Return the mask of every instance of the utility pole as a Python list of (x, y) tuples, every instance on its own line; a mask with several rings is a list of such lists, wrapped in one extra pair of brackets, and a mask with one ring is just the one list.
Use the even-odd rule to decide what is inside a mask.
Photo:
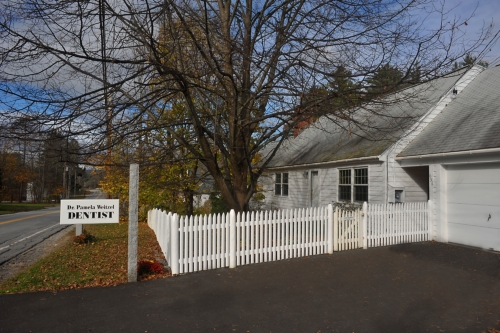
[(77, 167), (75, 167), (74, 172), (74, 197), (76, 197), (77, 191)]
[(67, 189), (66, 194), (67, 192), (66, 198), (68, 199), (70, 198), (71, 190), (71, 173), (69, 165), (67, 168), (68, 176), (67, 185)]
[(66, 199), (66, 174), (67, 168), (66, 163), (65, 161), (63, 168), (63, 192), (61, 196), (62, 199)]
[[(106, 44), (105, 21), (105, 0), (99, 0), (99, 19), (101, 39), (101, 57), (102, 69), (103, 87), (104, 107), (106, 111), (106, 135), (107, 152), (106, 156), (105, 165), (106, 174), (109, 174), (111, 165), (111, 126), (112, 114), (111, 109), (109, 103), (109, 97), (107, 75), (107, 59)], [(107, 198), (110, 199), (110, 194), (107, 194)]]

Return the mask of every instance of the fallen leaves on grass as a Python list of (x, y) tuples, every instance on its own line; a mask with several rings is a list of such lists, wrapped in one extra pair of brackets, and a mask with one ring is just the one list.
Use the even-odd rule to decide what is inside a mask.
[[(36, 291), (52, 291), (90, 287), (115, 285), (127, 282), (128, 230), (128, 223), (119, 223), (120, 224), (86, 225), (85, 232), (95, 237), (92, 242), (76, 244), (71, 241), (61, 248), (40, 261), (17, 276), (5, 282), (0, 288), (0, 293), (12, 293)], [(139, 223), (138, 248), (138, 258), (142, 261), (165, 261), (153, 231), (144, 223)], [(165, 277), (170, 274), (164, 270), (160, 272), (154, 272), (140, 277), (140, 280), (150, 280)]]

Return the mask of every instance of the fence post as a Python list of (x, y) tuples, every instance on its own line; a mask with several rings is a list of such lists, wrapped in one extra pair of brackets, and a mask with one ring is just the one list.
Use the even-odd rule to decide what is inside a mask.
[(178, 215), (174, 214), (171, 219), (171, 225), (170, 223), (171, 231), (170, 235), (171, 239), (170, 245), (171, 247), (171, 261), (170, 266), (172, 275), (179, 275), (179, 224)]
[(337, 206), (335, 209), (334, 215), (333, 232), (334, 250), (334, 251), (338, 251), (338, 216), (339, 210)]
[(328, 210), (327, 231), (327, 253), (329, 254), (333, 254), (334, 246), (334, 234), (333, 236), (334, 223), (333, 219), (334, 219), (333, 207), (331, 203), (328, 206)]
[(367, 223), (368, 219), (367, 208), (367, 202), (364, 202), (363, 205), (363, 214), (362, 225), (362, 229), (363, 245), (362, 243), (363, 249), (367, 249), (368, 248), (367, 235)]
[(236, 224), (235, 211), (232, 209), (230, 212), (230, 257), (229, 268), (235, 268), (236, 266)]
[(428, 241), (431, 241), (433, 238), (432, 232), (433, 226), (433, 202), (430, 200), (428, 200), (428, 207), (427, 205), (428, 213)]

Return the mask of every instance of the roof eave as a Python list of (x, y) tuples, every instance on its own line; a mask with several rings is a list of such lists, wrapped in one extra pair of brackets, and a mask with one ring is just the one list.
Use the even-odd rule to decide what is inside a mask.
[(406, 156), (396, 157), (395, 159), (399, 161), (400, 160), (416, 159), (431, 158), (439, 157), (454, 156), (463, 156), (467, 155), (478, 154), (493, 153), (500, 152), (500, 148), (489, 148), (485, 149), (482, 149), (470, 150), (454, 152), (448, 152), (428, 154), (418, 155)]
[(381, 155), (376, 155), (378, 156), (374, 156), (355, 158), (347, 159), (332, 161), (312, 163), (292, 165), (281, 166), (277, 167), (270, 167), (266, 169), (269, 171), (287, 169), (297, 169), (315, 167), (326, 167), (332, 165), (349, 163), (356, 162), (361, 162), (380, 161)]

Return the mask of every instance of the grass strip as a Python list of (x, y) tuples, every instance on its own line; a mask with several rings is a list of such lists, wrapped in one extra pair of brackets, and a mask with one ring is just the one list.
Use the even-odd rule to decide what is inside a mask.
[[(85, 231), (94, 237), (94, 241), (84, 244), (75, 244), (72, 238), (68, 238), (67, 243), (63, 246), (18, 275), (4, 282), (0, 287), (0, 294), (7, 293), (18, 293), (40, 291), (53, 291), (100, 286), (109, 286), (127, 282), (128, 230), (128, 223), (115, 224), (85, 225)], [(164, 260), (164, 258), (153, 231), (144, 223), (139, 223), (138, 250), (138, 260)], [(166, 277), (169, 273), (158, 273), (140, 277), (141, 280)]]
[(18, 204), (10, 203), (0, 203), (0, 215), (6, 214), (10, 214), (20, 212), (24, 212), (44, 209), (45, 208), (54, 206), (53, 204), (43, 203), (38, 204), (24, 203), (16, 203)]

